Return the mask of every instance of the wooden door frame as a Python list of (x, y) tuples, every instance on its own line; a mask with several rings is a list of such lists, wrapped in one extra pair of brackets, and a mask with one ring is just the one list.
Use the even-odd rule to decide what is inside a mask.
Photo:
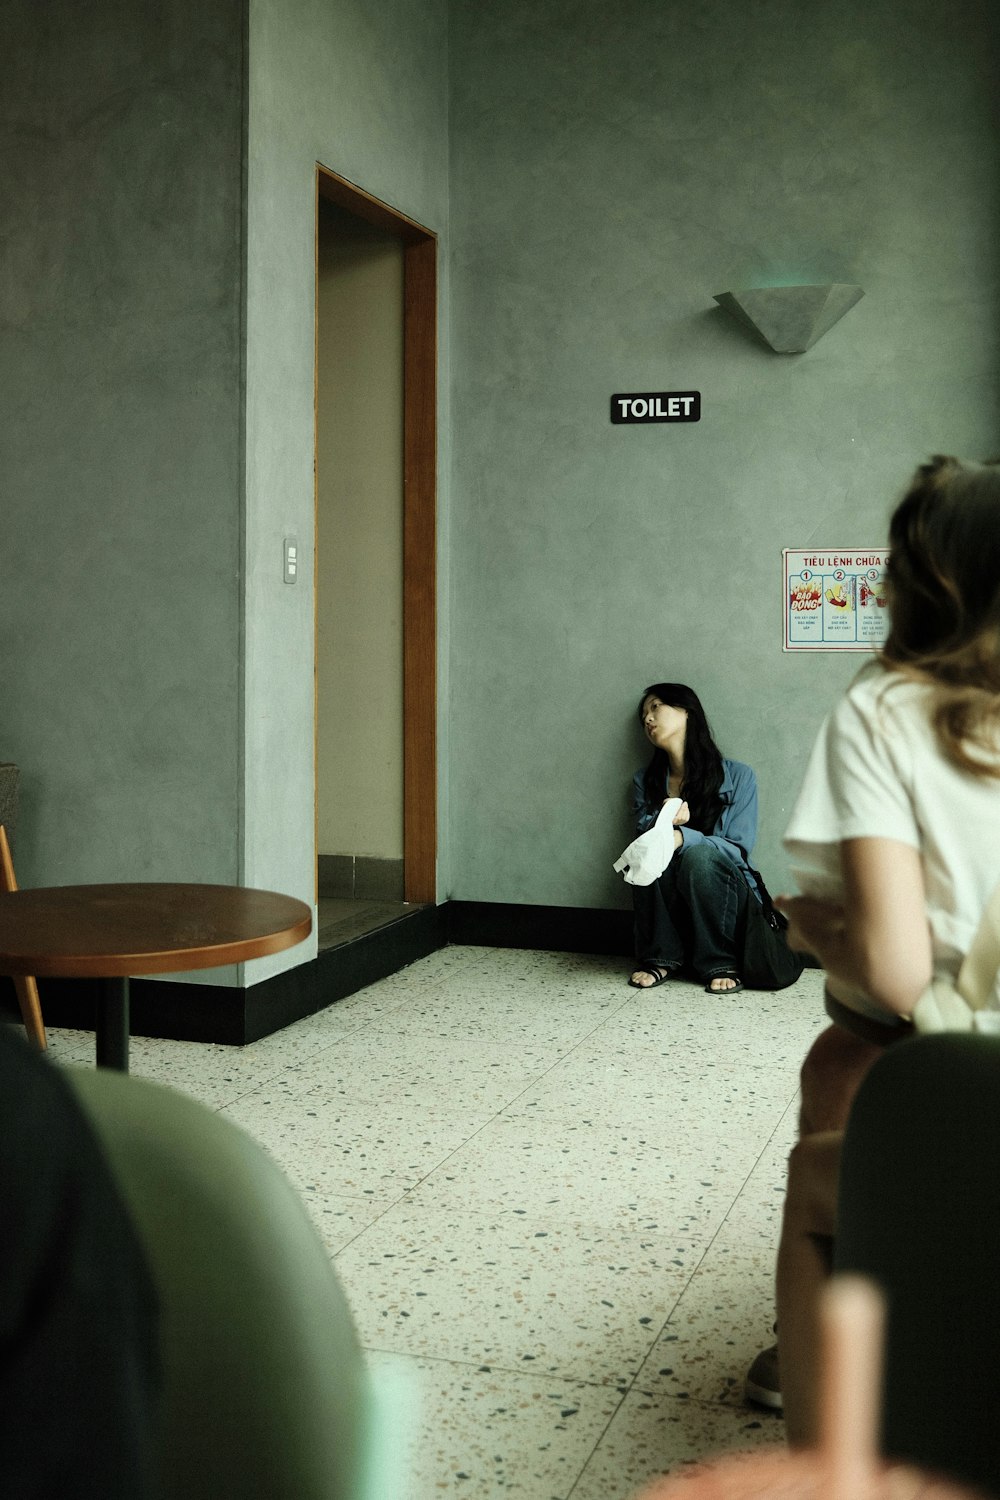
[[(318, 163), (316, 170), (316, 248), (318, 268), (319, 198), (323, 198), (396, 236), (402, 242), (404, 270), (403, 522), (403, 714), (404, 900), (414, 903), (433, 903), (436, 899), (436, 856), (437, 852), (436, 649), (437, 238), (432, 232)], [(318, 767), (318, 710), (314, 715), (314, 767)], [(313, 650), (318, 661), (318, 615)], [(318, 490), (315, 499), (315, 522), (318, 537)], [(318, 358), (314, 389), (318, 390)]]

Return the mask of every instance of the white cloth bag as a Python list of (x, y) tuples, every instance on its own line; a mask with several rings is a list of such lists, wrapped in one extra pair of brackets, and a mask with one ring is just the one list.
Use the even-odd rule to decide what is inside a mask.
[(972, 944), (961, 965), (957, 977), (935, 976), (917, 1002), (913, 1012), (913, 1023), (918, 1034), (951, 1031), (996, 1030), (987, 1021), (1000, 1016), (1000, 886), (988, 901)]
[(631, 885), (648, 886), (655, 882), (668, 866), (673, 856), (675, 846), (673, 820), (682, 804), (682, 798), (673, 798), (665, 802), (653, 826), (634, 840), (623, 852), (613, 866), (614, 870), (622, 874), (625, 881)]

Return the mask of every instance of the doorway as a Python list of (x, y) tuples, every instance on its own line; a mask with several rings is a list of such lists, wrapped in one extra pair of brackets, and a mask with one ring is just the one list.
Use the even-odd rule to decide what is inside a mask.
[(435, 900), (436, 842), (436, 494), (436, 239), (431, 233), (323, 167), (317, 167), (316, 243), (316, 842), (320, 948), (336, 946)]

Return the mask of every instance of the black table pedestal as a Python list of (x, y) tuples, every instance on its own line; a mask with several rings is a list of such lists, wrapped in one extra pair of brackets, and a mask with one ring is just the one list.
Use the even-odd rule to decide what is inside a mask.
[(129, 979), (125, 977), (101, 979), (98, 983), (98, 991), (96, 1017), (96, 1065), (128, 1073), (129, 1047)]

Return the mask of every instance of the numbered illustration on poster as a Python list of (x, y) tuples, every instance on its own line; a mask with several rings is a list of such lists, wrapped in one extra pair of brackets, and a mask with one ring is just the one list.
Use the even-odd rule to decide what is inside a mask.
[(783, 549), (783, 582), (784, 650), (874, 650), (881, 646), (888, 633), (889, 624), (885, 587), (885, 564), (889, 553), (884, 549), (816, 551), (807, 549)]

